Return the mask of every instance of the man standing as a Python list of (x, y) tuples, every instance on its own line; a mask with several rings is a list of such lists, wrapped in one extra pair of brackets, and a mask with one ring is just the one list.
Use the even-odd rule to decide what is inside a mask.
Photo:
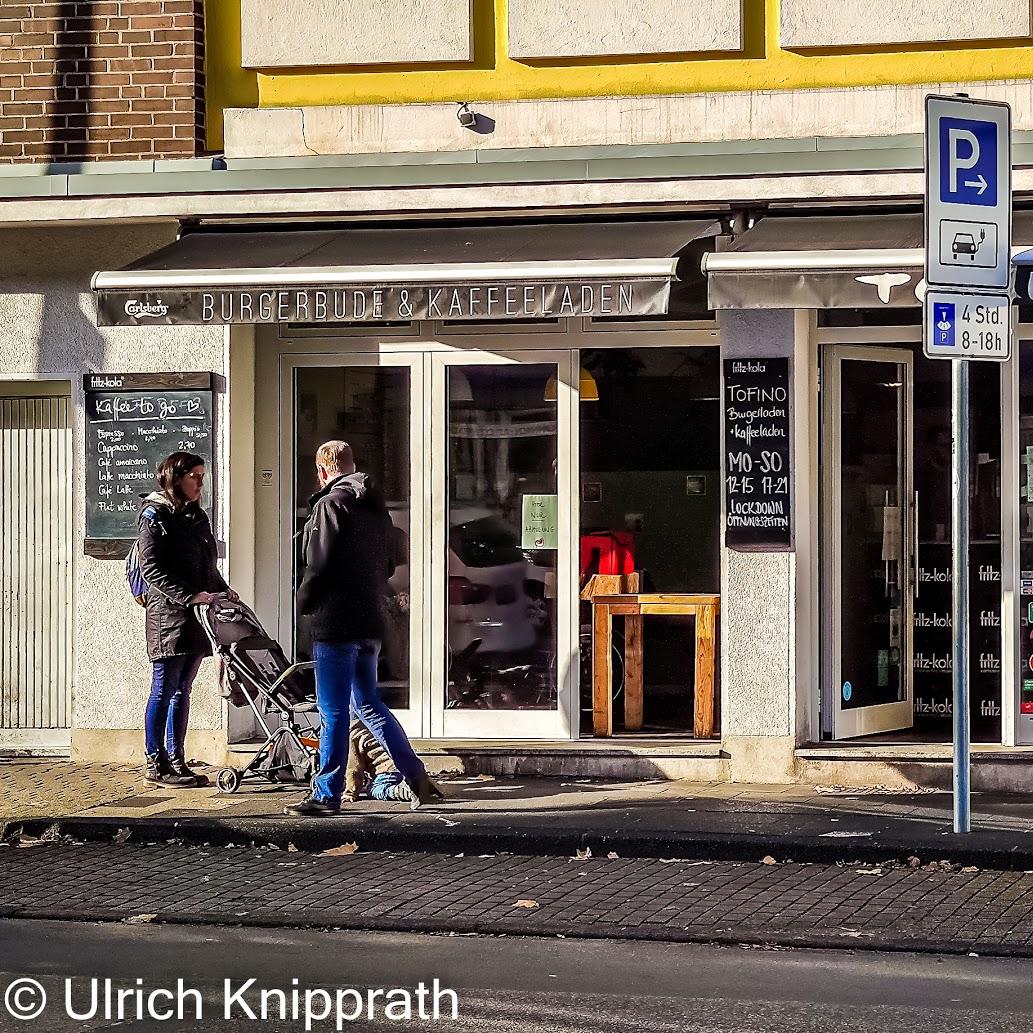
[(443, 797), (412, 748), (404, 731), (378, 693), (377, 668), (383, 629), (383, 606), (392, 569), (392, 524), (381, 494), (366, 475), (356, 471), (352, 450), (345, 441), (331, 440), (320, 446), (315, 457), (320, 489), (310, 500), (311, 512), (303, 533), (304, 574), (297, 597), (298, 610), (311, 618), (312, 655), (315, 662), (317, 702), (321, 718), (320, 766), (308, 798), (284, 810), (292, 816), (321, 817), (339, 813), (349, 749), (350, 712), (359, 718), (389, 755), (412, 791), (412, 808)]

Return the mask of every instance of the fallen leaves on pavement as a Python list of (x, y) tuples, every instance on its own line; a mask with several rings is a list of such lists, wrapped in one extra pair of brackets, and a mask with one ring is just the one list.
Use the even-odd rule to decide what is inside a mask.
[(350, 842), (320, 852), (317, 856), (327, 857), (346, 856), (354, 854), (360, 850), (356, 842)]

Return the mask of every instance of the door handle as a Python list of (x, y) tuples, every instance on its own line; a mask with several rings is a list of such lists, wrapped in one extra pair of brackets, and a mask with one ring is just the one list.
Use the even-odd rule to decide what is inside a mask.
[(913, 547), (914, 557), (914, 597), (917, 599), (919, 595), (920, 577), (919, 540), (919, 494), (915, 490), (913, 507), (914, 515), (914, 543)]
[[(885, 595), (888, 600), (890, 596), (891, 580), (890, 568), (892, 561), (888, 555), (887, 555), (884, 561), (885, 580), (884, 587)], [(886, 519), (888, 515), (890, 492), (887, 490), (884, 497), (883, 520), (883, 526), (886, 527)], [(898, 559), (898, 581), (900, 576), (900, 562)]]

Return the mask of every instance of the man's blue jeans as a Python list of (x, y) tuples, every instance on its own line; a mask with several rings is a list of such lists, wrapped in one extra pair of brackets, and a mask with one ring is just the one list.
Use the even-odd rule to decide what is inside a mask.
[(145, 713), (145, 737), (147, 754), (154, 757), (164, 748), (170, 757), (183, 753), (189, 717), (191, 689), (203, 658), (198, 656), (175, 656), (154, 661), (152, 667), (152, 686)]
[(342, 795), (348, 758), (350, 713), (354, 712), (390, 756), (396, 767), (406, 780), (415, 782), (425, 774), (425, 768), (412, 749), (404, 730), (378, 694), (377, 671), (380, 643), (375, 640), (362, 640), (357, 642), (341, 643), (316, 642), (312, 648), (315, 665), (317, 702), (321, 720), (320, 745), (320, 768), (313, 782), (312, 795), (317, 801), (339, 803)]

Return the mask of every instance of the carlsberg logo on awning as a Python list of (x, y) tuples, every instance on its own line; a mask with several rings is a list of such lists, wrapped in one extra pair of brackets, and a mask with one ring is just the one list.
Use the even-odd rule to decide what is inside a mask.
[(135, 318), (148, 317), (164, 317), (168, 315), (169, 307), (160, 300), (152, 302), (142, 302), (138, 300), (129, 300), (125, 302), (123, 308), (127, 316)]

